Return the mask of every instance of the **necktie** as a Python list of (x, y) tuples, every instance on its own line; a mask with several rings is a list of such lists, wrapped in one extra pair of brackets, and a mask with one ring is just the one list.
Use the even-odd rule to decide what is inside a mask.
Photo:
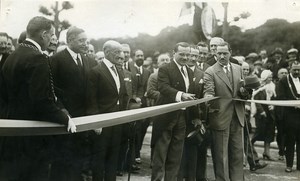
[(185, 78), (186, 76), (183, 66), (181, 67), (181, 71), (183, 74)]
[(81, 67), (82, 67), (82, 65), (81, 61), (79, 57), (79, 55), (77, 55), (76, 62), (77, 60), (77, 65)]
[(234, 84), (232, 82), (232, 78), (229, 66), (224, 66), (224, 70), (228, 78), (231, 85)]
[(117, 77), (117, 72), (115, 66), (111, 66), (112, 71), (114, 72)]

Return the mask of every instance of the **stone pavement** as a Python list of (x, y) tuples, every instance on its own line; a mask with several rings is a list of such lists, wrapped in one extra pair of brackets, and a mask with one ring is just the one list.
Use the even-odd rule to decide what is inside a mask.
[[(268, 163), (268, 165), (265, 169), (258, 170), (255, 172), (250, 172), (248, 165), (244, 168), (245, 181), (300, 181), (300, 171), (295, 170), (295, 161), (292, 173), (287, 173), (284, 171), (285, 167), (285, 161), (264, 161)], [(140, 164), (141, 169), (139, 174), (131, 174), (131, 181), (151, 181), (150, 154), (150, 148), (151, 130), (151, 126), (150, 126), (146, 135), (141, 153), (142, 164)], [(214, 180), (213, 167), (211, 157), (208, 157), (207, 175), (210, 180)], [(278, 158), (278, 152), (277, 147), (275, 141), (272, 145), (271, 154), (274, 158)], [(263, 142), (259, 142), (255, 145), (260, 157), (262, 160), (263, 146), (262, 148)], [(117, 181), (128, 181), (127, 174), (122, 177), (118, 177)]]

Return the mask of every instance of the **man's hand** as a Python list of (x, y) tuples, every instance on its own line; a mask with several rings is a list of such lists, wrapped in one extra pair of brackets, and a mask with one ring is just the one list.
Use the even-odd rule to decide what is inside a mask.
[(273, 105), (269, 105), (268, 108), (270, 110), (274, 110), (274, 106)]
[(102, 132), (102, 128), (97, 128), (99, 129), (95, 129), (94, 132), (98, 135), (100, 135)]
[(68, 126), (67, 127), (67, 131), (71, 133), (76, 133), (76, 129), (77, 129), (75, 124), (69, 116)]
[(202, 125), (202, 121), (199, 119), (194, 119), (193, 121), (192, 119), (192, 124), (194, 124), (194, 127), (201, 126)]
[(260, 113), (261, 116), (266, 117), (267, 117), (265, 110), (264, 112)]
[(138, 103), (142, 103), (141, 100), (141, 98), (137, 97), (136, 96), (135, 101)]
[(194, 95), (195, 97), (195, 94), (185, 93), (183, 93), (181, 97), (181, 100), (184, 101), (190, 100), (194, 100), (195, 99)]

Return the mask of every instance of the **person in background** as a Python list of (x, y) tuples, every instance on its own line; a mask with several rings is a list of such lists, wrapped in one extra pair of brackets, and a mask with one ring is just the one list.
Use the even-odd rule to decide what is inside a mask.
[(96, 56), (94, 46), (92, 44), (88, 44), (88, 46), (87, 55), (90, 59), (95, 60)]
[(217, 61), (216, 55), (217, 51), (217, 46), (225, 41), (222, 38), (218, 37), (214, 37), (212, 38), (211, 39), (209, 44), (210, 56), (208, 58), (207, 62), (210, 66), (214, 65)]
[(264, 67), (268, 60), (268, 58), (267, 51), (263, 49), (263, 50), (260, 51), (259, 55), (261, 59), (263, 67)]
[[(274, 158), (271, 156), (270, 151), (270, 143), (274, 141), (275, 132), (274, 107), (275, 106), (269, 105), (255, 103), (257, 110), (255, 116), (256, 129), (251, 141), (253, 145), (257, 141), (264, 141), (264, 148), (263, 157), (264, 159), (274, 161)], [(272, 81), (272, 72), (269, 70), (264, 70), (261, 75), (261, 88), (260, 88), (256, 91), (254, 91), (253, 96), (255, 100), (269, 100), (274, 99), (276, 98), (275, 85)]]
[(7, 49), (7, 53), (10, 54), (15, 50), (15, 46), (14, 46), (12, 37), (8, 36)]
[(56, 51), (58, 44), (58, 40), (55, 34), (51, 37), (51, 38), (49, 47), (45, 50), (47, 51), (44, 51), (45, 54), (50, 57), (54, 55), (56, 52)]
[(152, 73), (154, 72), (153, 67), (153, 61), (151, 57), (147, 57), (144, 62), (143, 67), (149, 70), (151, 74)]
[(2, 67), (4, 63), (9, 55), (7, 52), (8, 35), (7, 33), (1, 32), (0, 33), (0, 72), (1, 72)]
[(289, 65), (289, 68), (291, 64), (295, 61), (299, 61), (298, 54), (298, 50), (294, 48), (292, 48), (288, 50), (287, 53), (287, 61)]
[(199, 42), (197, 45), (199, 50), (199, 55), (197, 63), (197, 67), (201, 70), (204, 71), (209, 67), (211, 66), (207, 63), (208, 55), (209, 55), (208, 48), (207, 44), (203, 42)]
[(270, 59), (266, 62), (271, 64), (270, 70), (273, 72), (273, 80), (276, 81), (277, 81), (278, 77), (277, 76), (278, 70), (281, 68), (288, 68), (288, 63), (284, 58), (284, 53), (282, 49), (277, 47), (272, 53), (272, 59)]
[(134, 63), (132, 59), (131, 58), (131, 49), (129, 45), (130, 44), (122, 44), (123, 49), (122, 47), (125, 57), (124, 68), (125, 69), (131, 72), (133, 69), (134, 71)]
[(95, 56), (95, 60), (96, 60), (98, 64), (102, 62), (104, 58), (104, 52), (102, 51), (98, 51)]
[[(278, 147), (279, 151), (278, 153), (279, 155), (278, 160), (282, 161), (284, 160), (285, 144), (285, 137), (284, 124), (285, 120), (284, 119), (284, 108), (280, 106), (275, 106), (274, 110), (275, 114), (275, 120), (277, 131), (276, 140)], [(278, 80), (279, 81), (275, 82), (275, 88), (276, 94), (279, 95), (279, 82), (280, 80), (288, 75), (288, 71), (286, 68), (282, 68), (278, 70)], [(277, 99), (280, 100), (278, 96), (277, 97)]]
[(264, 69), (262, 67), (263, 64), (261, 60), (259, 60), (259, 59), (255, 61), (253, 65), (254, 65), (254, 67), (253, 74), (255, 74), (259, 79), (261, 76), (261, 74)]
[[(293, 171), (292, 169), (293, 165), (295, 149), (296, 144), (296, 168), (299, 172), (300, 168), (300, 124), (299, 120), (300, 114), (300, 109), (299, 105), (294, 107), (284, 107), (284, 131), (286, 135), (285, 143), (286, 149), (285, 153), (286, 163), (286, 167), (285, 171), (289, 173)], [(290, 73), (286, 76), (279, 80), (278, 87), (278, 100), (300, 100), (300, 83), (299, 79), (300, 75), (300, 64), (298, 61), (294, 61), (291, 65)]]

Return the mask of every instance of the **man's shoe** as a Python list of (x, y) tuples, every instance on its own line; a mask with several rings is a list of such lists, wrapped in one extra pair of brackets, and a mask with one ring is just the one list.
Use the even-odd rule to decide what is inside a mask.
[(119, 176), (123, 176), (123, 173), (121, 171), (117, 171), (117, 174), (115, 175)]
[(141, 158), (135, 158), (135, 162), (138, 164), (141, 164)]
[(265, 167), (269, 164), (265, 163), (260, 164), (258, 161), (254, 166), (250, 166), (250, 171), (255, 171), (259, 169), (265, 168)]
[(290, 167), (286, 167), (285, 172), (290, 173), (292, 172), (292, 168)]
[(134, 171), (140, 170), (140, 166), (139, 168), (137, 165), (132, 165), (131, 170)]
[(284, 161), (284, 156), (281, 156), (281, 154), (278, 158), (278, 160), (283, 161)]

